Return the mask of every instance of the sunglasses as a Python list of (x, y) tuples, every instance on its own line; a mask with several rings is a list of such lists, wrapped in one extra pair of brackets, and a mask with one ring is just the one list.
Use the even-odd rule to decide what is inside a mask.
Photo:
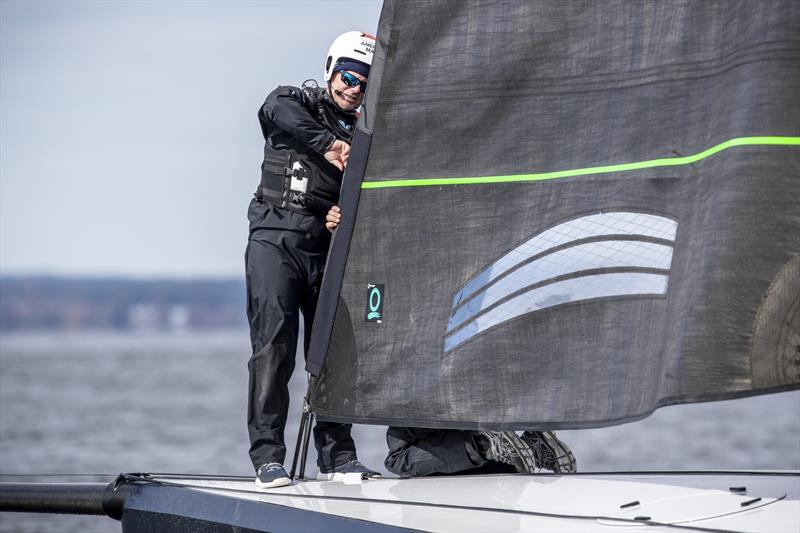
[(340, 75), (342, 82), (346, 85), (351, 88), (361, 86), (361, 92), (365, 92), (367, 87), (367, 82), (361, 80), (349, 72), (345, 71), (340, 71)]

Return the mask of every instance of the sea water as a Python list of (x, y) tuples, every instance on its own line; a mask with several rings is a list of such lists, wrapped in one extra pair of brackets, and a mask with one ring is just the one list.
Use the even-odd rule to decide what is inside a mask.
[[(246, 429), (247, 363), (250, 347), (246, 330), (208, 333), (34, 333), (0, 335), (0, 481), (84, 482), (112, 480), (119, 472), (142, 472), (252, 475)], [(610, 428), (559, 432), (559, 436), (572, 447), (582, 471), (690, 469), (800, 469), (800, 391), (730, 401), (665, 407), (644, 420)], [(105, 517), (0, 513), (0, 532), (119, 532), (119, 523)], [(384, 472), (385, 427), (356, 425), (354, 432), (360, 461)], [(290, 461), (295, 442), (302, 399), (307, 384), (300, 356), (291, 384), (292, 404), (286, 437)], [(306, 475), (316, 475), (313, 446)]]

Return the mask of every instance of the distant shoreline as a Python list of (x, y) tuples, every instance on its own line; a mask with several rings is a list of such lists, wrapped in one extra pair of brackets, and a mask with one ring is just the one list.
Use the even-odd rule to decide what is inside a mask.
[(0, 279), (0, 332), (21, 331), (154, 331), (171, 332), (246, 328), (246, 294), (244, 278), (200, 278), (180, 279), (156, 278), (150, 279), (107, 277), (17, 276), (3, 275)]

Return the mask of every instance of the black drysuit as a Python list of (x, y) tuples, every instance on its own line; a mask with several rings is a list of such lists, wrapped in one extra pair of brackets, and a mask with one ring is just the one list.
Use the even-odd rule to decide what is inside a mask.
[(475, 432), (460, 430), (395, 427), (390, 426), (387, 431), (387, 443), (389, 452), (384, 462), (385, 467), (391, 472), (403, 477), (438, 475), (466, 475), (517, 472), (513, 466), (493, 461), (487, 460), (474, 439)]
[[(324, 217), (329, 206), (337, 203), (343, 173), (324, 159), (324, 154), (337, 139), (349, 142), (356, 118), (355, 113), (342, 111), (331, 102), (322, 90), (279, 87), (267, 97), (258, 114), (265, 140), (264, 158), (261, 184), (248, 209), (249, 237), (245, 257), (248, 304), (247, 309), (253, 354), (248, 363), (249, 373), (248, 429), (251, 443), (250, 456), (255, 468), (270, 462), (284, 463), (286, 453), (284, 436), (289, 400), (288, 384), (294, 368), (299, 326), (299, 313), (303, 313), (307, 348), (331, 235), (324, 227)], [(313, 428), (319, 468), (328, 472), (356, 458), (354, 443), (350, 435), (351, 425), (320, 422)], [(289, 190), (291, 175), (305, 181), (306, 193)]]

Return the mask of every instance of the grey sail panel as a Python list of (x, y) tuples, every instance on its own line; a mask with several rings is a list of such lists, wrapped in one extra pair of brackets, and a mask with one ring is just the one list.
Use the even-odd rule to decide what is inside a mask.
[(800, 184), (800, 5), (794, 2), (423, 2), (386, 2), (381, 16), (375, 67), (359, 132), (365, 139), (362, 164), (346, 173), (345, 222), (336, 235), (325, 281), (308, 366), (319, 377), (311, 393), (312, 408), (320, 417), (367, 423), (432, 427), (543, 428), (602, 426), (637, 419), (664, 405), (722, 399), (798, 388), (800, 368), (796, 353), (799, 326)]

